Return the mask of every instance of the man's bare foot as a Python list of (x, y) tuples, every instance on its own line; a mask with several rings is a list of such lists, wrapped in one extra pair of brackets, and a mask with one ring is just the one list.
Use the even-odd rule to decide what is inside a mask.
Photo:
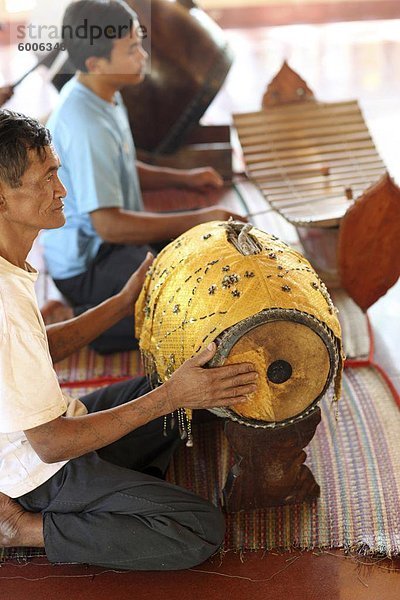
[(70, 319), (74, 317), (73, 309), (69, 306), (60, 301), (56, 300), (49, 300), (42, 306), (41, 311), (43, 319), (45, 324), (48, 325), (56, 323)]
[(25, 546), (34, 547), (44, 547), (43, 528), (43, 522), (41, 513), (31, 513), (26, 511), (14, 500), (0, 492), (0, 546), (4, 547), (8, 547), (12, 546), (17, 547)]

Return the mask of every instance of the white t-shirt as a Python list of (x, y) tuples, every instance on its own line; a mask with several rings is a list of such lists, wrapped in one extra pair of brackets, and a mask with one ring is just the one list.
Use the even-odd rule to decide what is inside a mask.
[(86, 409), (82, 403), (65, 395), (60, 388), (52, 362), (44, 323), (37, 304), (34, 285), (39, 273), (27, 265), (31, 272), (16, 267), (0, 256), (0, 491), (12, 497), (18, 497), (38, 487), (56, 473), (66, 462), (50, 464), (43, 463), (31, 446), (23, 431), (46, 423), (66, 413), (70, 416), (86, 413)]

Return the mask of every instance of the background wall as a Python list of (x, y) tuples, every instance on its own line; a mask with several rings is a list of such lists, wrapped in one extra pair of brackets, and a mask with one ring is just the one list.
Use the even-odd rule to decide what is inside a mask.
[[(286, 6), (292, 6), (300, 7), (304, 5), (321, 4), (345, 4), (347, 0), (198, 0), (198, 4), (203, 8), (208, 9), (220, 8), (221, 7), (227, 8), (231, 7), (260, 6), (264, 6), (264, 7), (281, 5)], [(361, 4), (372, 0), (355, 0)]]

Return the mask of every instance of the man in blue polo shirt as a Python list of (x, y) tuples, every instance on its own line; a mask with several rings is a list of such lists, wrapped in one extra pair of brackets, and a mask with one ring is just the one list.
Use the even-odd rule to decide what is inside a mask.
[[(152, 167), (136, 161), (135, 149), (125, 108), (119, 90), (125, 85), (139, 83), (143, 79), (147, 55), (142, 47), (135, 13), (122, 1), (110, 0), (79, 0), (68, 7), (64, 16), (64, 43), (68, 50), (70, 58), (78, 70), (76, 75), (63, 89), (59, 104), (48, 123), (61, 163), (60, 176), (68, 191), (65, 207), (67, 222), (63, 229), (46, 232), (43, 238), (46, 259), (50, 273), (59, 289), (69, 301), (77, 314), (118, 292), (149, 251), (154, 251), (159, 243), (173, 238), (201, 222), (226, 219), (232, 214), (222, 208), (210, 208), (180, 213), (157, 214), (144, 211), (140, 189), (174, 186), (183, 187), (222, 186), (222, 179), (212, 168), (196, 169), (186, 171)], [(135, 348), (133, 317), (124, 319), (94, 342), (93, 347), (102, 353)], [(111, 39), (105, 35), (94, 41), (73, 35), (85, 21), (89, 28), (94, 25), (105, 31), (121, 32), (117, 39)]]

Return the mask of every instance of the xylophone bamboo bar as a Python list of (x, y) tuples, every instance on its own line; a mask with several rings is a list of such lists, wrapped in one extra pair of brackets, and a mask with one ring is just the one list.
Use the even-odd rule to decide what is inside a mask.
[(320, 148), (332, 145), (339, 144), (346, 147), (351, 142), (368, 141), (373, 144), (371, 136), (368, 130), (364, 129), (362, 132), (352, 133), (348, 133), (345, 138), (341, 135), (333, 133), (332, 135), (321, 138), (309, 138), (293, 140), (274, 140), (273, 144), (268, 138), (257, 144), (242, 143), (242, 149), (249, 153), (253, 152), (262, 151), (270, 148), (274, 150), (287, 150), (308, 148), (316, 146)]
[(288, 119), (297, 117), (300, 114), (322, 114), (328, 110), (331, 115), (336, 115), (360, 110), (359, 105), (357, 101), (351, 101), (326, 103), (322, 102), (307, 102), (299, 104), (289, 104), (281, 106), (276, 106), (267, 110), (255, 111), (247, 113), (237, 113), (233, 116), (235, 124), (248, 124), (262, 119), (272, 121), (281, 120), (286, 122)]
[(297, 129), (290, 132), (289, 131), (282, 135), (278, 132), (270, 134), (268, 129), (257, 128), (257, 133), (249, 133), (241, 135), (241, 142), (243, 139), (243, 144), (254, 143), (265, 141), (265, 136), (268, 135), (269, 142), (280, 141), (290, 141), (306, 139), (318, 146), (319, 140), (323, 139), (325, 136), (334, 135), (342, 135), (342, 136), (353, 133), (360, 133), (365, 132), (365, 125), (361, 122), (347, 126), (342, 126), (334, 123), (319, 130), (316, 130), (319, 135), (313, 134), (311, 135), (310, 131), (306, 129)]
[[(271, 155), (267, 161), (267, 165), (271, 165), (271, 169), (277, 166), (284, 165), (285, 170), (294, 166), (301, 165), (308, 166), (306, 165), (321, 164), (331, 167), (345, 164), (350, 161), (361, 164), (376, 162), (379, 158), (374, 150), (362, 150), (357, 152), (348, 152), (332, 154), (321, 154), (315, 151), (314, 155), (306, 157), (292, 157), (288, 158), (283, 162), (279, 154)], [(250, 168), (253, 173), (259, 170), (268, 170), (269, 166), (265, 167), (265, 161), (253, 161)]]
[[(345, 177), (342, 173), (335, 174), (334, 172), (326, 176), (322, 175), (305, 177), (291, 180), (291, 185), (297, 189), (310, 189), (314, 186), (323, 185), (321, 186), (327, 188), (331, 185), (340, 182), (345, 186), (352, 185), (365, 182), (371, 179), (374, 181), (381, 177), (384, 171), (380, 168), (364, 170), (362, 173), (358, 172), (357, 174), (351, 173)], [(288, 186), (287, 181), (283, 179), (269, 182), (265, 187), (262, 183), (258, 183), (258, 186), (263, 189), (264, 187), (270, 191), (279, 190), (287, 190)], [(364, 178), (367, 174), (367, 180)]]
[(359, 175), (368, 173), (369, 169), (380, 169), (385, 170), (385, 165), (379, 157), (375, 157), (368, 160), (358, 161), (358, 164), (348, 164), (344, 161), (330, 166), (322, 163), (318, 163), (311, 168), (302, 170), (301, 165), (287, 168), (283, 166), (281, 168), (267, 169), (262, 170), (249, 167), (248, 171), (250, 175), (255, 177), (258, 183), (268, 182), (272, 180), (286, 178), (296, 176), (300, 177), (304, 175), (329, 175), (333, 173), (338, 174), (342, 174), (355, 173)]
[[(310, 133), (314, 130), (319, 130), (325, 127), (332, 125), (332, 115), (325, 115), (327, 116), (307, 119), (303, 118), (299, 118), (292, 122), (278, 123), (273, 124), (262, 121), (259, 122), (250, 127), (246, 127), (246, 137), (255, 133), (262, 131), (266, 131), (271, 135), (278, 134), (282, 135), (292, 131), (307, 129)], [(340, 124), (344, 126), (349, 126), (359, 124), (361, 123), (365, 125), (361, 112), (359, 113), (345, 116), (340, 119)]]
[(376, 155), (376, 151), (371, 142), (362, 142), (351, 146), (341, 145), (337, 145), (332, 148), (319, 149), (316, 153), (315, 148), (311, 149), (303, 149), (303, 151), (293, 150), (289, 150), (278, 152), (272, 147), (261, 152), (257, 153), (253, 153), (245, 152), (246, 159), (251, 161), (252, 164), (264, 163), (266, 161), (278, 160), (282, 162), (283, 160), (288, 161), (298, 160), (305, 161), (314, 162), (319, 159), (324, 161), (331, 160), (336, 160), (338, 156), (344, 153), (351, 153), (357, 156), (363, 156)]

